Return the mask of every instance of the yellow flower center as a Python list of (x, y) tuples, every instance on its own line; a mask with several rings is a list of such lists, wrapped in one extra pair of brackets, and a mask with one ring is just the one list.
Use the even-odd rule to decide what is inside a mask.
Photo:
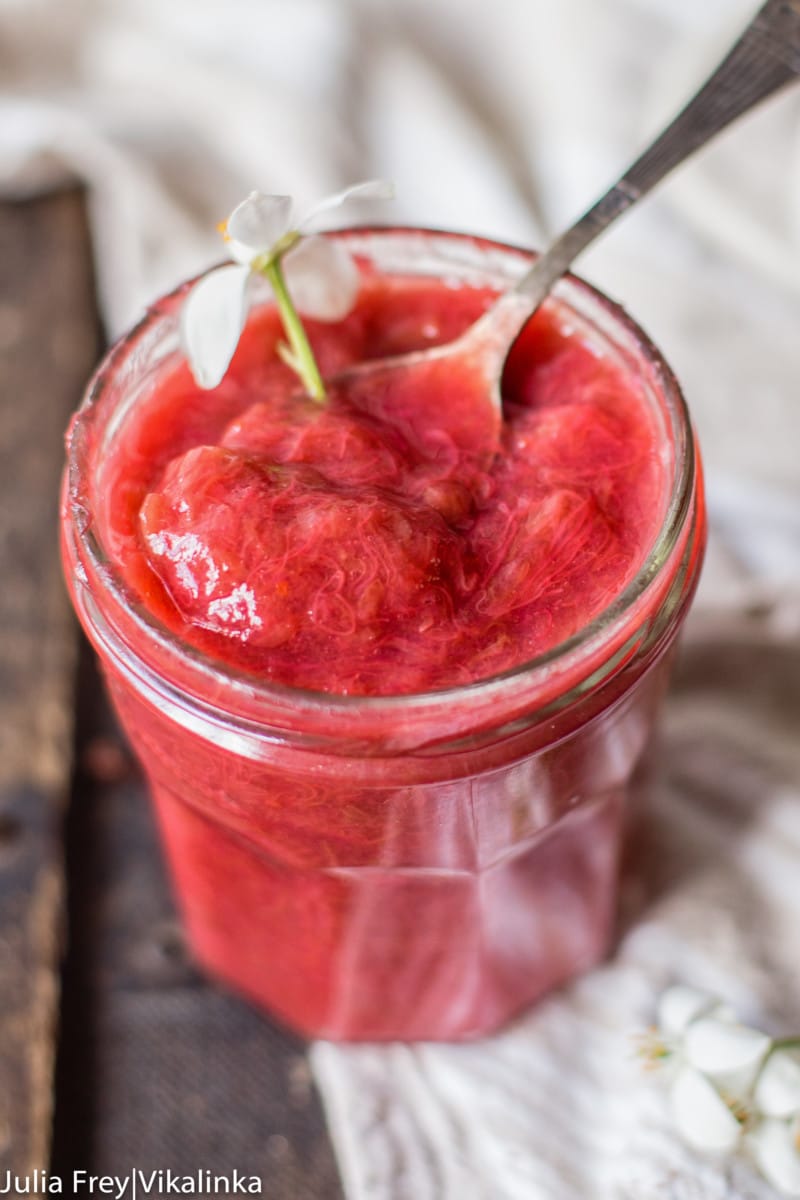
[(744, 1127), (750, 1122), (752, 1114), (743, 1101), (732, 1096), (724, 1091), (720, 1091), (720, 1095), (723, 1101), (730, 1111), (733, 1116), (740, 1126)]
[(673, 1052), (654, 1025), (645, 1032), (636, 1036), (636, 1056), (643, 1060), (645, 1069), (650, 1070), (657, 1069)]

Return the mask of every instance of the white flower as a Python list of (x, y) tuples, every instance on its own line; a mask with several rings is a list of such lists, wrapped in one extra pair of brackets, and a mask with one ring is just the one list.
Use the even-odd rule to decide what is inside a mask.
[(659, 1033), (662, 1039), (662, 1059), (672, 1067), (670, 1104), (675, 1124), (684, 1139), (697, 1150), (725, 1154), (736, 1148), (752, 1112), (751, 1094), (755, 1080), (772, 1044), (767, 1035), (737, 1022), (730, 1010), (706, 993), (685, 987), (669, 988), (661, 998), (658, 1011)]
[(678, 1071), (671, 1087), (670, 1100), (673, 1119), (680, 1134), (687, 1143), (697, 1150), (715, 1153), (726, 1153), (732, 1151), (738, 1144), (742, 1131), (741, 1119), (720, 1094), (711, 1082), (700, 1072), (689, 1066), (681, 1066)]
[(756, 1106), (765, 1117), (776, 1118), (788, 1118), (800, 1112), (800, 1048), (782, 1048), (778, 1046), (770, 1055), (757, 1081), (754, 1096)]
[(719, 1015), (713, 1012), (708, 1016), (699, 1018), (691, 1023), (686, 1030), (684, 1045), (687, 1062), (706, 1076), (725, 1094), (735, 1100), (750, 1093), (760, 1068), (771, 1047), (771, 1039), (761, 1031), (738, 1023), (727, 1013)]
[(774, 1043), (765, 1033), (737, 1022), (732, 1012), (709, 995), (692, 988), (679, 986), (668, 989), (658, 1002), (658, 1026), (645, 1042), (644, 1051), (652, 1065), (665, 1065), (671, 1073), (670, 1104), (676, 1127), (686, 1142), (698, 1150), (723, 1154), (740, 1148), (749, 1152), (768, 1181), (785, 1196), (800, 1197), (800, 1039), (789, 1039)]
[(687, 986), (675, 985), (665, 991), (659, 999), (657, 1013), (657, 1022), (659, 1030), (669, 1039), (679, 1039), (684, 1035), (689, 1024), (698, 1017), (708, 1014), (711, 1010), (719, 1007), (717, 1000), (706, 993)]
[(789, 1196), (800, 1197), (800, 1046), (778, 1046), (770, 1054), (758, 1078), (754, 1091), (755, 1106), (763, 1118), (748, 1139), (749, 1146), (764, 1176), (779, 1190)]
[(763, 1175), (777, 1190), (790, 1197), (800, 1197), (800, 1111), (791, 1121), (768, 1117), (761, 1121), (748, 1139), (748, 1144)]
[(280, 259), (288, 290), (296, 307), (309, 316), (332, 321), (345, 316), (352, 308), (358, 289), (358, 271), (353, 258), (341, 242), (305, 234), (321, 214), (356, 198), (389, 198), (392, 194), (391, 185), (375, 180), (354, 185), (323, 200), (301, 220), (293, 224), (292, 198), (253, 192), (236, 208), (223, 227), (225, 240), (234, 262), (211, 271), (194, 286), (182, 306), (180, 326), (181, 341), (197, 383), (203, 388), (214, 388), (224, 376), (237, 345), (247, 316), (247, 295), (250, 276), (266, 267), (271, 259)]

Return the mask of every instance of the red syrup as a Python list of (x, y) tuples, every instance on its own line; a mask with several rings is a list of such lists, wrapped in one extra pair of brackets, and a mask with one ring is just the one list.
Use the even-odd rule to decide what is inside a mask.
[[(101, 654), (115, 704), (150, 779), (178, 895), (197, 957), (208, 969), (305, 1033), (343, 1039), (458, 1039), (483, 1034), (603, 955), (611, 931), (624, 795), (647, 740), (666, 679), (668, 655), (696, 581), (705, 533), (699, 482), (684, 461), (684, 509), (657, 562), (652, 555), (675, 508), (676, 476), (690, 433), (658, 393), (671, 387), (642, 338), (633, 359), (560, 302), (540, 311), (515, 345), (504, 376), (504, 419), (500, 446), (492, 443), (492, 413), (469, 376), (450, 364), (410, 387), (402, 373), (381, 389), (335, 380), (349, 365), (451, 341), (489, 306), (497, 291), (455, 280), (381, 274), (367, 266), (357, 307), (339, 324), (306, 323), (323, 375), (333, 381), (324, 407), (305, 398), (275, 352), (281, 329), (272, 307), (255, 309), (225, 380), (210, 393), (195, 387), (185, 362), (174, 355), (110, 397), (123, 365), (112, 357), (100, 387), (110, 408), (129, 407), (98, 452), (98, 403), (74, 433), (72, 457), (91, 459), (92, 483), (75, 482), (65, 505), (65, 554), (77, 609)], [(87, 530), (104, 548), (102, 572), (83, 545)], [(174, 325), (173, 299), (160, 316)]]

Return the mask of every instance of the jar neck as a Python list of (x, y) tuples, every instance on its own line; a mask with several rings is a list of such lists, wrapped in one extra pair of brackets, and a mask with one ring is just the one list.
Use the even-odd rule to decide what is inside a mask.
[[(677, 384), (655, 348), (622, 311), (585, 285), (573, 279), (565, 285), (563, 299), (648, 378), (648, 385), (658, 396), (676, 463), (665, 521), (647, 562), (624, 594), (578, 635), (537, 660), (494, 678), (441, 692), (397, 697), (354, 697), (323, 695), (269, 684), (210, 660), (157, 623), (128, 588), (100, 540), (90, 503), (92, 474), (148, 380), (175, 351), (181, 289), (159, 302), (136, 330), (114, 348), (98, 372), (72, 430), (69, 472), (65, 494), (65, 552), (79, 611), (104, 658), (152, 703), (189, 714), (184, 719), (237, 730), (238, 736), (304, 742), (332, 753), (433, 753), (443, 748), (484, 746), (545, 724), (574, 709), (637, 661), (643, 669), (673, 632), (696, 582), (704, 530), (693, 438)], [(372, 260), (378, 270), (455, 275), (467, 282), (506, 287), (531, 258), (523, 252), (470, 238), (419, 231), (354, 231), (341, 232), (353, 251)]]

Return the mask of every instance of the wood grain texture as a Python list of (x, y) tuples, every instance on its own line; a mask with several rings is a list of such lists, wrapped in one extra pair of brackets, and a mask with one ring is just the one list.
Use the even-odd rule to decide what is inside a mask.
[(97, 355), (99, 340), (84, 199), (79, 188), (66, 188), (58, 193), (18, 203), (0, 202), (0, 611), (0, 1169), (23, 1174), (48, 1165), (63, 900), (63, 871), (60, 830), (71, 766), (75, 631), (60, 575), (57, 544), (58, 481), (63, 454), (63, 430)]

